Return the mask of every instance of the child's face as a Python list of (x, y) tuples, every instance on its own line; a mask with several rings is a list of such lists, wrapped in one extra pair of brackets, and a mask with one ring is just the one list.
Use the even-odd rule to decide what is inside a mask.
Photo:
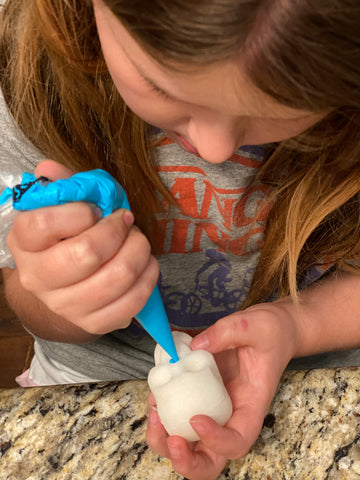
[(326, 115), (298, 110), (280, 104), (259, 90), (246, 79), (240, 66), (229, 60), (225, 61), (220, 65), (202, 67), (197, 70), (184, 68), (180, 73), (161, 66), (139, 46), (112, 12), (99, 0), (94, 0), (94, 5), (98, 30), (103, 51), (108, 68), (116, 86), (125, 102), (137, 115), (150, 124), (160, 128), (185, 150), (196, 153), (211, 163), (220, 163), (226, 161), (239, 146), (269, 143), (294, 137), (321, 119)]

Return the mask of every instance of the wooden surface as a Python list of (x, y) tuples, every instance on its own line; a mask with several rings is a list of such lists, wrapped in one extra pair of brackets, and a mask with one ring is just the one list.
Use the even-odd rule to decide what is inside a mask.
[(33, 353), (33, 339), (24, 329), (13, 313), (8, 307), (4, 296), (2, 276), (0, 271), (1, 280), (0, 283), (0, 388), (10, 388), (18, 386), (15, 381), (15, 377), (23, 372), (29, 366)]

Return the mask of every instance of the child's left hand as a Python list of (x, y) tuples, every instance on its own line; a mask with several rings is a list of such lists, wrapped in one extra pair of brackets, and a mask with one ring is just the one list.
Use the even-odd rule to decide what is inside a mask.
[(168, 435), (160, 422), (153, 395), (149, 394), (149, 420), (146, 438), (152, 449), (160, 455), (171, 459), (174, 470), (192, 480), (207, 480), (216, 479), (226, 464), (227, 459), (236, 459), (244, 456), (256, 440), (261, 430), (264, 418), (274, 395), (280, 378), (289, 361), (296, 353), (301, 336), (291, 311), (290, 303), (288, 299), (268, 304), (260, 304), (222, 319), (194, 339), (191, 345), (192, 349), (205, 349), (214, 354), (233, 404), (233, 415), (223, 428), (207, 416), (201, 415), (193, 417), (191, 423), (200, 438), (199, 442), (189, 443), (181, 437)]

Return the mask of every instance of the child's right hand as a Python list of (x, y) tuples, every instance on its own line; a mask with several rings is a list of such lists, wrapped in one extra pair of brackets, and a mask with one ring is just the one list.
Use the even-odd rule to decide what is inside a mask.
[[(159, 273), (158, 263), (151, 253), (150, 245), (146, 237), (133, 225), (133, 215), (129, 211), (121, 209), (102, 219), (96, 209), (85, 203), (76, 202), (54, 207), (47, 207), (21, 213), (17, 216), (7, 241), (16, 263), (21, 285), (45, 304), (51, 311), (90, 334), (101, 335), (117, 329), (127, 327), (133, 317), (144, 307), (156, 284)], [(36, 176), (42, 175), (54, 180), (71, 176), (72, 172), (51, 160), (40, 163), (36, 171)]]

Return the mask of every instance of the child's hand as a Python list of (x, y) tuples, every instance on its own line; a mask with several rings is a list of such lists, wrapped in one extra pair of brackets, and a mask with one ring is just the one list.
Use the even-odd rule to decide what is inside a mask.
[(219, 321), (192, 341), (192, 349), (205, 349), (214, 354), (233, 403), (233, 415), (223, 428), (207, 416), (194, 416), (191, 422), (201, 441), (189, 445), (183, 438), (176, 436), (169, 437), (159, 421), (153, 395), (149, 394), (149, 420), (147, 438), (149, 445), (160, 455), (170, 458), (174, 469), (182, 475), (192, 480), (207, 480), (216, 479), (226, 464), (227, 459), (236, 459), (245, 455), (257, 438), (261, 430), (264, 418), (276, 390), (278, 382), (288, 362), (295, 355), (299, 334), (295, 322), (289, 314), (285, 302), (280, 301), (272, 304), (263, 304), (252, 307), (243, 312), (234, 314)]
[[(22, 286), (42, 301), (51, 311), (87, 332), (97, 335), (128, 326), (131, 320), (144, 306), (157, 282), (159, 271), (156, 259), (151, 255), (149, 243), (146, 238), (136, 227), (132, 226), (133, 216), (128, 210), (119, 210), (102, 219), (97, 209), (84, 203), (77, 202), (53, 207), (47, 207), (21, 213), (17, 216), (8, 238), (8, 245), (14, 257)], [(47, 161), (40, 164), (35, 172), (37, 176), (42, 175), (54, 180), (71, 176), (71, 172), (55, 162)]]

